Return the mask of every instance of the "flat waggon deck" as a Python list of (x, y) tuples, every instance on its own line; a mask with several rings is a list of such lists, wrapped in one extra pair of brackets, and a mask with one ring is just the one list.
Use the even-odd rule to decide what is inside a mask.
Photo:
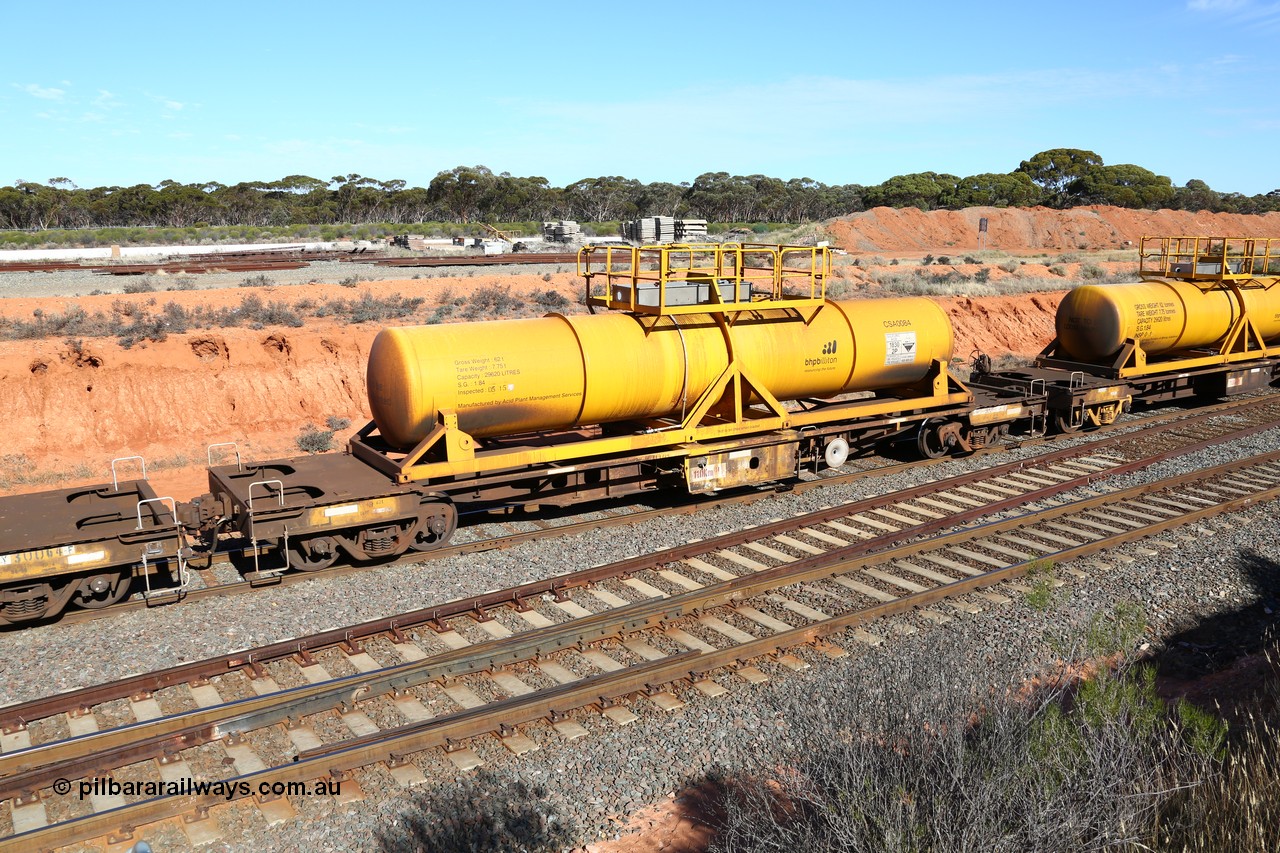
[[(42, 549), (82, 542), (100, 541), (138, 532), (138, 501), (153, 500), (158, 496), (146, 480), (122, 481), (118, 489), (110, 483), (0, 498), (0, 538), (5, 553)], [(153, 503), (143, 504), (141, 515), (143, 530), (172, 526), (174, 521), (168, 507)]]
[(277, 459), (255, 464), (218, 466), (209, 469), (211, 490), (226, 492), (243, 505), (248, 505), (251, 499), (263, 508), (270, 508), (278, 503), (281, 486), (284, 491), (284, 504), (290, 507), (309, 506), (390, 494), (400, 491), (387, 476), (348, 454), (324, 454)]

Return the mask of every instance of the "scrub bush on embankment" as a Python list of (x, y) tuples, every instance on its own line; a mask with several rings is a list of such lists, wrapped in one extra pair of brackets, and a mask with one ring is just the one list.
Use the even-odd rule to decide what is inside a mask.
[(71, 305), (61, 312), (36, 309), (30, 320), (0, 316), (0, 340), (33, 340), (51, 337), (80, 338), (115, 337), (124, 349), (146, 341), (161, 342), (170, 334), (180, 334), (190, 330), (241, 327), (260, 329), (269, 326), (302, 327), (308, 318), (329, 318), (347, 324), (403, 320), (414, 316), (426, 301), (420, 297), (405, 297), (395, 293), (383, 298), (364, 293), (359, 299), (302, 300), (292, 303), (277, 300), (265, 301), (256, 294), (247, 294), (234, 307), (184, 306), (172, 301), (160, 306), (153, 297), (144, 304), (115, 299), (108, 311), (89, 312), (79, 306)]
[[(1275, 728), (1258, 721), (1231, 732), (1216, 716), (1184, 703), (1167, 704), (1156, 694), (1154, 669), (1127, 659), (1078, 683), (1065, 678), (1032, 688), (1010, 667), (976, 657), (956, 640), (942, 638), (913, 655), (859, 660), (855, 672), (833, 669), (815, 676), (799, 692), (770, 694), (765, 707), (776, 723), (770, 732), (741, 745), (739, 756), (713, 777), (723, 791), (715, 851), (831, 850), (996, 851), (1138, 850), (1223, 851), (1276, 849), (1280, 839), (1280, 757)], [(1100, 660), (1133, 646), (1136, 610), (1120, 608), (1084, 631), (1069, 659)]]

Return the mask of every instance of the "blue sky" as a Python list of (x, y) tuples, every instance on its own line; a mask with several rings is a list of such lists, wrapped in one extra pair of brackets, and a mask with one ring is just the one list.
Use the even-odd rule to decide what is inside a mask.
[(680, 183), (709, 170), (868, 185), (907, 172), (1007, 172), (1038, 151), (1059, 146), (1092, 149), (1109, 164), (1136, 163), (1182, 184), (1196, 177), (1218, 190), (1255, 194), (1280, 187), (1279, 1), (1215, 0), (1032, 2), (764, 2), (422, 3), (124, 3), (6, 4), (0, 82), (0, 183), (68, 177), (81, 186), (261, 180), (301, 173), (324, 179), (353, 172), (425, 186), (438, 171), (465, 164), (548, 178), (554, 186), (604, 174)]

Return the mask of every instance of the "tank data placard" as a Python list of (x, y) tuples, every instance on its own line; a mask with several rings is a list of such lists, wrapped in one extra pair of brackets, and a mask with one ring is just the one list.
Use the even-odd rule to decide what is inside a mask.
[(916, 356), (917, 343), (915, 331), (906, 331), (902, 332), (890, 332), (885, 334), (885, 366), (914, 363)]
[(1176, 303), (1172, 301), (1154, 301), (1146, 303), (1139, 303), (1134, 306), (1134, 311), (1136, 322), (1134, 334), (1138, 338), (1144, 340), (1159, 340), (1175, 337), (1169, 334), (1157, 336), (1155, 330), (1157, 326), (1176, 321), (1179, 311)]
[(491, 355), (462, 359), (455, 359), (454, 364), (457, 380), (457, 394), (460, 400), (460, 408), (466, 408), (470, 405), (483, 405), (483, 402), (470, 401), (466, 398), (478, 395), (492, 395), (504, 392), (515, 392), (515, 379), (520, 375), (521, 369), (507, 366), (503, 355)]

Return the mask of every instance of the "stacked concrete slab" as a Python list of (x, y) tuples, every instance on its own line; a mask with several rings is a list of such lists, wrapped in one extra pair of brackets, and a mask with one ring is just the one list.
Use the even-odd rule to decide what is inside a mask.
[(577, 222), (570, 220), (561, 220), (554, 222), (543, 222), (543, 237), (545, 241), (566, 243), (580, 241), (582, 237), (581, 230)]
[(675, 221), (675, 240), (679, 242), (702, 242), (707, 240), (707, 221), (703, 219), (680, 219)]
[(707, 240), (707, 221), (700, 219), (676, 219), (672, 217), (654, 216), (621, 222), (620, 231), (623, 238), (636, 243), (644, 244), (678, 242), (698, 242)]
[(656, 241), (660, 243), (673, 242), (676, 238), (676, 229), (675, 224), (676, 220), (672, 217), (657, 216), (653, 217), (655, 236)]
[(656, 232), (653, 217), (647, 217), (623, 222), (620, 227), (622, 237), (630, 241), (643, 244), (648, 244), (656, 241)]

